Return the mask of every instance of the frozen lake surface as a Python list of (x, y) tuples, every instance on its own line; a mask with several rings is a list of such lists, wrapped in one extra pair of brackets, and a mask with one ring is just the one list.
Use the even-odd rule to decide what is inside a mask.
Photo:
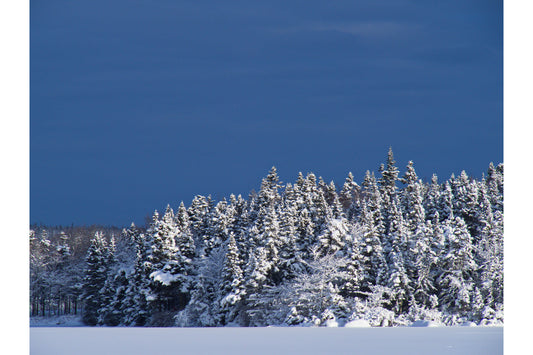
[(470, 354), (503, 354), (503, 327), (456, 327), (418, 328), (410, 327), (388, 328), (230, 328), (145, 328), (33, 327), (30, 330), (30, 354), (44, 354), (57, 355), (70, 354), (141, 354), (145, 355), (184, 354)]

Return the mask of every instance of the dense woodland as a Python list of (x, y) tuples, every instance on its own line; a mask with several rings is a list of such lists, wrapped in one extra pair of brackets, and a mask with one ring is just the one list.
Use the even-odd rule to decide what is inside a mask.
[(368, 170), (360, 186), (350, 173), (340, 188), (310, 173), (305, 176), (300, 173), (294, 183), (281, 184), (275, 168), (263, 179), (258, 193), (251, 193), (248, 199), (233, 195), (219, 202), (198, 194), (187, 208), (183, 202), (174, 211), (169, 205), (163, 213), (154, 212), (151, 222), (143, 227), (132, 226), (122, 230), (110, 227), (58, 227), (32, 226), (30, 233), (30, 312), (32, 316), (79, 314), (87, 325), (128, 326), (183, 326), (194, 327), (291, 325), (310, 326), (340, 324), (361, 318), (374, 326), (405, 325), (418, 320), (438, 321), (449, 326), (471, 321), (480, 324), (501, 324), (503, 320), (503, 165), (491, 165), (479, 181), (464, 173), (440, 182), (435, 174), (428, 183), (419, 179), (411, 161), (401, 175), (390, 150), (385, 164), (380, 166), (378, 178)]

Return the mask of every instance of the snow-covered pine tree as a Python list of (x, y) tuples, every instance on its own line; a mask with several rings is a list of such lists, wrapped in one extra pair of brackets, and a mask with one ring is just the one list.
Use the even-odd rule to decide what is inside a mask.
[(120, 320), (116, 321), (113, 316), (113, 301), (115, 294), (115, 289), (118, 287), (115, 283), (115, 277), (116, 259), (115, 255), (116, 251), (116, 242), (114, 236), (112, 236), (109, 243), (106, 248), (105, 253), (105, 263), (107, 270), (107, 276), (104, 285), (100, 291), (101, 297), (101, 306), (98, 310), (98, 324), (102, 324), (114, 326), (119, 325)]
[(316, 237), (320, 234), (325, 227), (326, 222), (333, 218), (333, 212), (329, 204), (327, 202), (323, 190), (318, 189), (315, 195), (314, 206), (315, 213), (314, 222), (316, 227), (315, 230)]
[(491, 206), (494, 211), (499, 211), (503, 213), (503, 164), (499, 164), (496, 168), (491, 161), (487, 173), (487, 177), (485, 182), (487, 187), (487, 192), (489, 196), (492, 206)]
[[(330, 202), (331, 209), (333, 216), (333, 218), (342, 218), (340, 217), (346, 218), (346, 213), (345, 215), (344, 210), (340, 201), (339, 198), (338, 194), (335, 193), (335, 186), (333, 182), (333, 180), (328, 186), (329, 193), (332, 197), (331, 204)], [(358, 207), (357, 214), (359, 213), (360, 205), (360, 201), (358, 201), (357, 206)], [(356, 216), (352, 216), (352, 218), (354, 217)]]
[(397, 191), (396, 183), (398, 179), (398, 170), (395, 164), (392, 148), (389, 148), (386, 165), (387, 166), (381, 165), (379, 171), (381, 173), (381, 177), (379, 180), (380, 189), (384, 210), (384, 216), (386, 221), (386, 225), (389, 224), (387, 211), (389, 206), (392, 204), (392, 198), (396, 195)]
[(474, 289), (474, 274), (477, 268), (473, 255), (472, 239), (465, 222), (461, 217), (456, 217), (452, 220), (448, 220), (444, 227), (444, 231), (446, 238), (446, 249), (443, 254), (443, 256), (441, 272), (437, 279), (437, 283), (439, 292), (439, 303), (441, 304), (442, 310), (450, 314), (461, 316), (466, 316), (471, 308), (472, 304), (471, 295)]
[[(154, 222), (148, 231), (151, 235), (151, 245), (148, 257), (150, 268), (149, 274), (151, 295), (148, 300), (154, 316), (160, 312), (164, 312), (158, 316), (165, 317), (164, 313), (173, 312), (181, 309), (185, 306), (188, 297), (187, 292), (188, 283), (186, 258), (181, 254), (179, 249), (176, 244), (180, 232), (177, 225), (172, 208), (168, 205), (166, 211), (161, 219), (154, 217)], [(162, 323), (167, 321), (161, 319)]]
[(406, 222), (408, 230), (413, 234), (419, 226), (425, 223), (425, 211), (423, 205), (423, 187), (419, 181), (418, 177), (415, 171), (413, 162), (409, 160), (405, 174), (400, 181), (406, 185), (401, 194), (401, 203), (406, 215)]
[(62, 269), (66, 266), (71, 255), (71, 252), (69, 244), (70, 237), (63, 231), (61, 231), (60, 234), (59, 238), (59, 242), (56, 248), (57, 253), (59, 254), (58, 266), (61, 270)]
[(358, 245), (360, 251), (362, 267), (361, 294), (363, 298), (370, 294), (373, 286), (378, 285), (384, 285), (386, 281), (387, 271), (388, 268), (383, 247), (378, 229), (374, 220), (374, 215), (368, 209), (365, 201), (362, 205), (362, 212), (360, 218), (361, 239)]
[(354, 205), (358, 199), (360, 187), (354, 180), (353, 173), (349, 172), (348, 176), (345, 180), (344, 184), (339, 194), (339, 200), (349, 220), (354, 216), (354, 210), (355, 206)]
[(478, 244), (474, 246), (476, 258), (479, 268), (476, 283), (483, 300), (487, 312), (494, 312), (503, 301), (503, 222), (501, 213), (497, 211), (493, 214), (491, 209), (489, 208), (482, 221), (483, 227), (480, 231), (479, 236), (480, 236)]
[(427, 221), (424, 225), (420, 224), (417, 229), (412, 241), (407, 264), (407, 270), (412, 284), (414, 302), (417, 307), (428, 309), (434, 309), (438, 304), (436, 295), (435, 278), (434, 270), (437, 265), (438, 258), (440, 253), (439, 245), (435, 243), (437, 241), (433, 238), (435, 231), (435, 227), (433, 223), (439, 223), (438, 218), (438, 212), (436, 212), (436, 217), (433, 221)]
[(354, 225), (348, 223), (347, 226), (349, 228), (343, 252), (344, 258), (346, 262), (343, 269), (347, 277), (341, 281), (340, 288), (340, 295), (347, 299), (352, 299), (355, 297), (361, 297), (362, 287), (365, 275), (364, 273), (363, 256), (360, 252), (360, 248), (359, 244), (363, 241), (363, 228), (354, 226)]
[(337, 253), (343, 250), (350, 235), (350, 224), (345, 218), (333, 219), (329, 218), (327, 221), (321, 233), (318, 238), (318, 250), (319, 256), (324, 256)]
[(311, 249), (315, 244), (315, 235), (314, 237), (315, 226), (309, 214), (308, 210), (304, 207), (300, 212), (299, 217), (297, 220), (297, 241), (296, 241), (298, 253), (298, 257), (302, 260), (311, 260)]
[(248, 231), (251, 222), (250, 217), (250, 212), (247, 201), (239, 194), (236, 198), (232, 199), (230, 195), (230, 207), (233, 213), (232, 223), (229, 226), (229, 234), (233, 233), (240, 253), (240, 257), (245, 265), (248, 260)]
[(282, 279), (285, 280), (291, 279), (296, 273), (305, 270), (304, 262), (298, 252), (297, 245), (297, 238), (298, 234), (297, 225), (296, 206), (287, 200), (283, 200), (283, 208), (280, 209), (279, 224), (279, 231), (281, 242), (279, 252), (280, 264), (279, 266)]
[(427, 190), (427, 192), (423, 200), (423, 206), (426, 213), (426, 217), (429, 219), (433, 219), (434, 215), (438, 212), (439, 197), (441, 192), (441, 187), (438, 182), (438, 178), (436, 174), (432, 174), (431, 182)]
[(408, 276), (406, 268), (409, 248), (409, 236), (407, 227), (398, 205), (398, 199), (395, 195), (391, 204), (389, 232), (387, 240), (384, 247), (387, 257), (388, 268), (386, 286), (390, 289), (389, 302), (391, 309), (398, 315), (407, 312), (412, 295), (411, 281)]
[(107, 243), (102, 232), (96, 232), (89, 248), (86, 260), (86, 268), (85, 277), (83, 281), (81, 298), (84, 304), (82, 319), (85, 324), (93, 326), (99, 324), (99, 310), (104, 306), (102, 294), (102, 290), (108, 277), (108, 269), (107, 265), (108, 257)]
[[(142, 243), (138, 243), (137, 252), (137, 257), (135, 263), (133, 272), (128, 276), (129, 280), (123, 302), (123, 318), (122, 323), (127, 326), (144, 326), (150, 317), (151, 313), (147, 300), (150, 296), (150, 280), (148, 276), (150, 271), (149, 262)], [(139, 237), (140, 240), (144, 239), (144, 234), (140, 234)]]
[[(437, 211), (439, 214), (441, 221), (449, 220), (454, 218), (454, 209), (453, 205), (454, 197), (450, 183), (450, 181), (446, 181), (442, 187), (442, 190), (439, 196)], [(454, 178), (452, 173), (452, 175), (452, 181)]]
[(175, 215), (177, 225), (180, 231), (190, 230), (188, 231), (192, 234), (192, 231), (190, 231), (191, 225), (190, 217), (186, 208), (183, 201), (181, 201), (176, 216)]
[(217, 295), (219, 294), (222, 271), (224, 264), (225, 252), (224, 248), (218, 247), (212, 251), (209, 257), (203, 257), (196, 260), (195, 265), (197, 270), (191, 291), (190, 300), (185, 308), (178, 313), (175, 317), (175, 325), (182, 327), (211, 327), (220, 325), (219, 320), (220, 307), (217, 301)]
[(189, 217), (191, 229), (197, 250), (197, 254), (201, 256), (204, 244), (203, 236), (206, 232), (207, 227), (208, 215), (211, 207), (210, 202), (205, 196), (200, 195), (196, 195), (193, 199), (191, 204), (187, 212)]
[(372, 223), (372, 225), (378, 235), (380, 239), (384, 237), (386, 230), (385, 221), (384, 217), (382, 213), (383, 207), (382, 197), (375, 176), (367, 170), (365, 176), (362, 186), (363, 190), (364, 197), (366, 202), (366, 214), (368, 215), (367, 220)]
[(471, 235), (475, 238), (479, 226), (476, 219), (476, 211), (478, 207), (478, 187), (476, 182), (470, 179), (463, 169), (459, 177), (450, 181), (454, 198), (453, 201), (453, 207), (454, 215), (462, 218), (465, 222)]
[(224, 325), (233, 322), (236, 318), (240, 309), (240, 305), (245, 293), (243, 272), (241, 268), (242, 262), (236, 241), (232, 232), (226, 244), (226, 252), (223, 271), (222, 269), (221, 282), (219, 296), (217, 301), (219, 305), (219, 324)]
[(279, 268), (280, 263), (279, 250), (282, 240), (280, 234), (279, 220), (277, 212), (273, 205), (266, 211), (260, 210), (260, 215), (264, 215), (263, 220), (262, 228), (259, 235), (256, 246), (263, 249), (264, 255), (261, 252), (261, 268), (255, 271), (263, 273), (265, 279), (265, 283), (272, 284), (279, 283), (280, 279)]
[(104, 324), (111, 326), (116, 326), (124, 324), (124, 319), (127, 293), (129, 286), (129, 281), (128, 276), (126, 270), (122, 269), (117, 272), (114, 278), (112, 283), (112, 289), (114, 293), (113, 297), (105, 315)]
[(277, 169), (273, 166), (270, 171), (266, 178), (262, 179), (261, 187), (258, 196), (258, 203), (255, 210), (260, 211), (261, 208), (267, 209), (271, 207), (276, 207), (279, 203), (281, 198), (278, 189), (282, 187), (280, 183), (279, 178), (277, 174)]

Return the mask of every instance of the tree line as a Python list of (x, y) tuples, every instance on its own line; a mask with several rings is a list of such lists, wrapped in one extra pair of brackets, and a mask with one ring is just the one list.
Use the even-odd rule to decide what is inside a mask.
[[(86, 325), (131, 326), (203, 326), (325, 325), (363, 319), (375, 326), (401, 325), (418, 320), (430, 320), (452, 325), (469, 321), (481, 324), (503, 323), (503, 165), (490, 164), (486, 174), (478, 181), (463, 172), (442, 182), (434, 174), (430, 182), (422, 182), (410, 161), (401, 177), (390, 149), (386, 161), (380, 168), (378, 178), (368, 170), (360, 186), (350, 173), (340, 189), (311, 173), (299, 175), (294, 183), (281, 183), (274, 167), (262, 181), (259, 192), (250, 194), (247, 200), (239, 195), (218, 201), (197, 194), (187, 208), (182, 201), (175, 212), (169, 205), (163, 213), (155, 211), (149, 224), (144, 227), (131, 226), (123, 230), (94, 230), (83, 259), (70, 253), (68, 232), (59, 232), (51, 245), (45, 228), (31, 233), (31, 315), (44, 314), (46, 307), (42, 300), (53, 300), (59, 312), (80, 313)], [(62, 280), (54, 290), (43, 281)], [(54, 277), (45, 277), (45, 270)]]

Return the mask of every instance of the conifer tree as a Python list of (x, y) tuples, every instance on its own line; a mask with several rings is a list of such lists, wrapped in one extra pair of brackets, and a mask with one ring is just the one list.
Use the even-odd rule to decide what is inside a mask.
[(406, 263), (407, 253), (409, 249), (408, 234), (407, 228), (401, 212), (398, 206), (398, 198), (394, 197), (391, 207), (389, 233), (384, 249), (387, 254), (388, 268), (386, 285), (391, 293), (389, 302), (394, 312), (398, 315), (407, 311), (412, 292), (411, 285), (406, 268), (407, 262)]
[(178, 228), (182, 231), (190, 229), (191, 225), (191, 224), (188, 212), (185, 206), (183, 201), (181, 201), (176, 216), (176, 222), (178, 226)]
[(318, 252), (320, 256), (334, 254), (341, 251), (345, 246), (350, 234), (350, 228), (349, 224), (347, 220), (343, 218), (339, 219), (328, 219), (323, 230), (321, 234), (318, 238)]
[[(148, 276), (149, 272), (148, 265), (147, 256), (143, 249), (142, 245), (140, 242), (137, 248), (136, 259), (133, 272), (129, 276), (129, 282), (123, 302), (123, 324), (127, 326), (144, 326), (147, 322), (151, 314), (148, 303), (148, 299), (152, 297), (149, 286), (150, 281)], [(144, 235), (140, 234), (140, 239), (144, 239)]]
[(120, 321), (115, 320), (113, 316), (113, 301), (115, 294), (115, 290), (117, 286), (115, 282), (115, 273), (116, 259), (115, 255), (116, 251), (116, 242), (114, 236), (112, 236), (109, 243), (105, 249), (105, 263), (107, 270), (107, 275), (104, 285), (100, 291), (101, 305), (98, 311), (98, 324), (102, 324), (114, 326), (118, 325)]
[(503, 164), (499, 164), (496, 168), (491, 161), (488, 168), (486, 182), (487, 192), (489, 196), (492, 206), (491, 206), (494, 211), (498, 211), (503, 212)]
[(84, 305), (82, 319), (85, 324), (93, 326), (99, 324), (99, 310), (104, 306), (101, 291), (103, 289), (108, 276), (107, 259), (108, 258), (107, 243), (101, 232), (96, 232), (89, 248), (86, 260), (86, 269), (85, 276), (82, 287), (82, 298)]
[(382, 164), (379, 170), (381, 174), (381, 178), (379, 179), (380, 189), (384, 202), (387, 206), (391, 202), (393, 197), (397, 191), (396, 183), (398, 179), (398, 175), (399, 173), (397, 167), (395, 166), (395, 162), (392, 150), (392, 148), (389, 148), (386, 166)]
[(367, 171), (364, 178), (363, 186), (366, 204), (367, 214), (369, 215), (367, 220), (370, 222), (378, 235), (380, 239), (384, 237), (386, 229), (384, 217), (382, 213), (383, 207), (383, 203), (382, 196), (373, 173)]
[[(438, 226), (438, 212), (436, 212), (435, 220), (426, 223), (423, 227), (419, 225), (410, 250), (407, 270), (412, 284), (414, 302), (417, 306), (432, 309), (436, 307), (436, 297), (435, 276), (434, 271), (437, 266), (438, 259), (440, 252), (438, 241), (434, 239), (434, 235), (435, 231)], [(435, 222), (437, 226), (433, 226)]]
[(308, 212), (307, 208), (303, 208), (300, 213), (297, 224), (297, 229), (298, 235), (297, 242), (297, 246), (299, 257), (303, 260), (309, 260), (311, 255), (311, 248), (315, 243), (315, 239), (314, 234), (315, 226)]
[(218, 300), (220, 309), (219, 317), (221, 325), (225, 325), (235, 320), (239, 310), (239, 306), (245, 294), (243, 272), (241, 268), (242, 262), (240, 258), (237, 244), (233, 235), (231, 233), (227, 242), (225, 259), (221, 277), (220, 295)]
[(454, 218), (454, 209), (453, 205), (454, 197), (451, 186), (449, 181), (446, 181), (443, 186), (441, 193), (439, 197), (438, 206), (437, 213), (438, 211), (441, 221), (452, 219)]
[(183, 307), (186, 303), (188, 282), (187, 273), (187, 265), (183, 262), (188, 259), (182, 256), (179, 249), (176, 245), (176, 241), (179, 233), (172, 208), (168, 206), (165, 213), (161, 219), (156, 218), (157, 214), (154, 214), (154, 222), (148, 231), (151, 235), (152, 244), (149, 252), (148, 259), (150, 266), (150, 274), (149, 272), (151, 296), (149, 300), (150, 305), (154, 312), (177, 310)]
[(402, 205), (407, 215), (406, 219), (407, 227), (411, 233), (414, 233), (418, 227), (425, 223), (425, 211), (423, 205), (423, 187), (419, 182), (412, 161), (409, 161), (405, 174), (401, 180), (406, 186), (402, 192)]
[(277, 174), (277, 169), (273, 166), (270, 171), (266, 178), (262, 180), (261, 188), (259, 192), (258, 199), (258, 204), (257, 208), (258, 212), (262, 207), (266, 209), (270, 207), (274, 207), (278, 204), (280, 200), (280, 196), (278, 190), (282, 186), (280, 183), (279, 178)]
[(430, 219), (434, 217), (435, 213), (438, 213), (438, 207), (441, 190), (440, 184), (438, 182), (438, 178), (436, 174), (432, 174), (431, 183), (428, 188), (425, 197), (423, 201), (423, 206), (426, 213), (426, 217)]
[(105, 312), (104, 324), (111, 326), (116, 326), (124, 323), (124, 318), (125, 310), (127, 293), (129, 286), (129, 281), (128, 276), (125, 270), (121, 269), (116, 275), (113, 280), (112, 285), (112, 289), (114, 292), (113, 297), (109, 306), (107, 312)]
[[(354, 180), (353, 173), (349, 172), (348, 176), (345, 180), (344, 184), (339, 195), (339, 201), (342, 205), (342, 206), (345, 211), (352, 211), (352, 206), (355, 202), (358, 197), (359, 193), (359, 186)], [(348, 212), (348, 218), (350, 218), (353, 213)]]
[(446, 245), (447, 250), (443, 254), (442, 266), (441, 273), (438, 277), (437, 282), (440, 293), (439, 298), (441, 304), (445, 311), (462, 316), (466, 315), (471, 306), (471, 295), (474, 285), (474, 273), (477, 268), (472, 253), (473, 251), (471, 237), (466, 224), (463, 219), (456, 216), (453, 220), (449, 220), (446, 225), (445, 235), (447, 236)]
[(208, 213), (211, 207), (210, 202), (206, 197), (201, 195), (196, 195), (193, 199), (191, 204), (187, 212), (189, 217), (191, 230), (195, 243), (196, 247), (199, 248), (198, 253), (201, 254), (201, 249), (203, 248), (204, 242), (203, 237), (207, 229)]
[(280, 210), (279, 223), (280, 246), (279, 250), (280, 266), (279, 266), (282, 279), (287, 280), (293, 277), (298, 272), (304, 270), (303, 262), (300, 258), (297, 248), (297, 234), (298, 236), (296, 209), (295, 205), (286, 200), (282, 203), (284, 207)]
[(360, 220), (362, 237), (359, 246), (363, 268), (363, 272), (361, 284), (361, 291), (368, 295), (371, 291), (372, 287), (378, 285), (384, 285), (386, 281), (387, 270), (388, 268), (383, 247), (378, 229), (374, 220), (374, 215), (369, 211), (368, 211), (366, 203), (363, 203), (361, 218)]

